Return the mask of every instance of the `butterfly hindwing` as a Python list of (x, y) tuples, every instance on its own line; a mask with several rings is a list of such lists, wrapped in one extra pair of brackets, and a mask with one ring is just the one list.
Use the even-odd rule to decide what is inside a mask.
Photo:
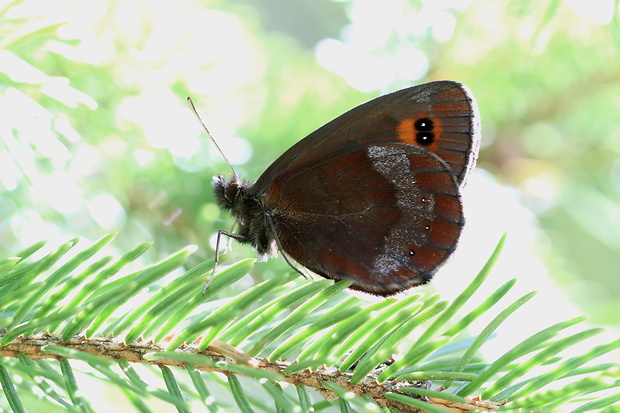
[[(280, 243), (285, 253), (310, 270), (328, 278), (355, 280), (353, 288), (381, 295), (391, 294), (428, 281), (436, 268), (441, 265), (454, 249), (463, 224), (458, 185), (447, 164), (432, 153), (412, 145), (398, 144), (362, 145), (357, 149), (329, 158), (315, 167), (282, 174), (277, 181), (277, 206), (272, 212), (272, 217)], [(269, 204), (271, 197), (265, 198)]]

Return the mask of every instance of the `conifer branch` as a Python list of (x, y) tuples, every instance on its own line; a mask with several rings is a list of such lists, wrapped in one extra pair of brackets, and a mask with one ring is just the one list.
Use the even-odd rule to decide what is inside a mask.
[[(199, 351), (194, 345), (184, 345), (176, 349), (174, 355), (197, 355), (206, 356), (205, 364), (192, 364), (197, 370), (232, 374), (230, 370), (224, 367), (232, 365), (245, 366), (280, 377), (279, 381), (287, 382), (296, 386), (301, 385), (317, 389), (328, 399), (337, 399), (338, 395), (326, 387), (326, 383), (331, 383), (359, 396), (372, 398), (379, 405), (396, 409), (399, 411), (417, 413), (422, 411), (386, 397), (387, 394), (412, 395), (405, 389), (430, 389), (431, 381), (402, 381), (388, 380), (378, 384), (375, 374), (369, 375), (359, 383), (353, 384), (351, 380), (352, 374), (340, 372), (338, 369), (321, 367), (314, 370), (306, 369), (290, 374), (284, 371), (295, 362), (272, 361), (249, 356), (240, 350), (216, 339), (205, 351)], [(64, 359), (68, 356), (56, 354), (50, 346), (60, 347), (73, 351), (82, 352), (113, 361), (124, 360), (128, 362), (164, 366), (186, 367), (188, 363), (183, 361), (183, 357), (166, 356), (172, 353), (166, 353), (163, 345), (147, 341), (139, 341), (129, 344), (113, 338), (99, 337), (87, 338), (75, 337), (64, 343), (59, 335), (41, 334), (27, 337), (19, 337), (8, 344), (0, 347), (0, 357), (17, 357), (20, 353), (31, 359), (45, 358), (54, 359)], [(470, 400), (470, 404), (457, 403), (446, 400), (422, 396), (421, 399), (428, 403), (456, 409), (447, 411), (464, 412), (475, 409), (479, 411), (494, 411), (504, 403), (485, 402), (475, 398)], [(79, 353), (73, 353), (79, 359)]]

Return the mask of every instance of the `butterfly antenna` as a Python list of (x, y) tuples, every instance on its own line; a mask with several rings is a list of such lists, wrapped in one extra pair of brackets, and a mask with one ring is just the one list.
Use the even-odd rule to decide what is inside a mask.
[(191, 98), (189, 97), (187, 98), (190, 108), (202, 126), (206, 133), (221, 155), (231, 170), (234, 176), (236, 182), (239, 182), (239, 177), (228, 159), (202, 120), (195, 107)]

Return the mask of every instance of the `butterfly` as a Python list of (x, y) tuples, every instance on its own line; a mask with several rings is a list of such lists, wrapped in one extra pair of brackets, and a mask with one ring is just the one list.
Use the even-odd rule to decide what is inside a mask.
[(241, 181), (236, 174), (230, 179), (217, 174), (213, 182), (216, 201), (221, 208), (230, 212), (236, 221), (236, 232), (220, 230), (217, 236), (227, 235), (242, 243), (249, 243), (264, 257), (280, 252), (292, 267), (293, 261), (326, 279), (353, 281), (350, 288), (379, 296), (389, 296), (428, 282), (439, 267), (448, 259), (455, 249), (464, 225), (464, 221), (460, 190), (477, 159), (480, 139), (479, 113), (468, 87), (454, 81), (436, 81), (407, 88), (378, 97), (354, 108), (321, 127), (291, 147), (266, 169), (254, 184)]

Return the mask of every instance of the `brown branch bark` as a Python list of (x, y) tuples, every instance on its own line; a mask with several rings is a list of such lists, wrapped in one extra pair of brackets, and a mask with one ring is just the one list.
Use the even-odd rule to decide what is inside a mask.
[[(327, 398), (337, 398), (336, 394), (324, 387), (325, 382), (334, 383), (359, 396), (371, 397), (377, 404), (408, 413), (422, 413), (419, 409), (391, 400), (384, 396), (389, 392), (407, 394), (400, 389), (415, 387), (430, 388), (430, 382), (398, 382), (389, 380), (379, 384), (372, 375), (356, 385), (351, 382), (351, 374), (341, 372), (336, 369), (322, 367), (312, 371), (308, 369), (288, 375), (284, 371), (292, 362), (271, 361), (252, 357), (226, 343), (216, 340), (204, 351), (199, 351), (196, 347), (189, 345), (179, 347), (175, 352), (179, 353), (204, 355), (216, 362), (224, 362), (242, 365), (281, 375), (284, 382), (315, 388)], [(60, 359), (64, 356), (42, 351), (43, 347), (52, 345), (80, 351), (107, 359), (116, 360), (122, 359), (132, 363), (139, 363), (163, 366), (185, 367), (187, 363), (172, 359), (147, 360), (144, 356), (151, 353), (164, 352), (164, 347), (152, 342), (138, 341), (128, 345), (112, 338), (100, 337), (91, 338), (75, 337), (64, 343), (58, 335), (45, 334), (19, 338), (4, 346), (0, 346), (0, 357), (17, 357), (20, 353), (32, 359), (43, 358)], [(445, 400), (425, 399), (429, 403), (442, 406), (446, 411), (465, 412), (475, 409), (483, 411), (494, 411), (499, 405), (473, 399), (471, 405), (461, 405), (455, 406)], [(226, 374), (232, 374), (220, 368), (206, 365), (194, 365), (197, 370), (220, 372)]]

